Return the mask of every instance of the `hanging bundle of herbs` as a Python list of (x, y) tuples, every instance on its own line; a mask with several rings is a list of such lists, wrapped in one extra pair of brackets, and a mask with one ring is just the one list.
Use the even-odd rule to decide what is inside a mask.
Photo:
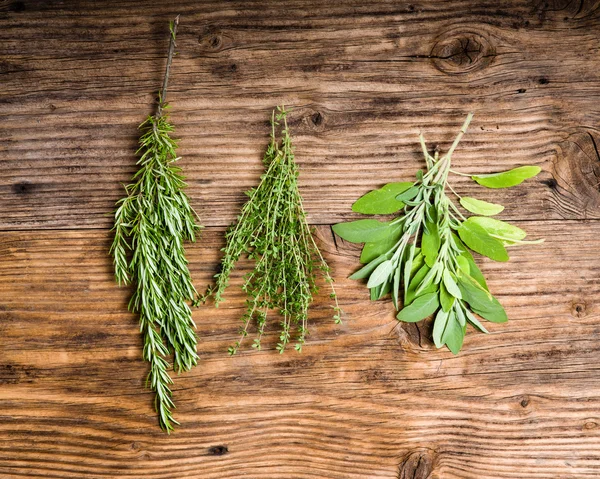
[[(435, 313), (433, 340), (438, 348), (446, 345), (455, 355), (461, 349), (468, 322), (482, 332), (488, 333), (477, 317), (493, 322), (507, 322), (505, 310), (489, 290), (485, 280), (469, 249), (497, 261), (509, 260), (506, 247), (543, 241), (525, 241), (526, 232), (516, 226), (490, 217), (502, 212), (504, 206), (458, 195), (448, 182), (449, 172), (469, 176), (480, 185), (490, 188), (504, 188), (514, 186), (539, 173), (540, 167), (524, 166), (506, 172), (480, 175), (468, 175), (451, 170), (452, 155), (474, 115), (469, 114), (460, 132), (447, 153), (440, 158), (437, 151), (432, 157), (421, 134), (420, 139), (427, 171), (418, 171), (415, 182), (390, 183), (361, 197), (352, 206), (353, 211), (365, 214), (384, 215), (402, 212), (397, 218), (387, 222), (365, 219), (335, 225), (333, 229), (341, 238), (354, 243), (365, 243), (359, 260), (366, 265), (351, 276), (351, 279), (366, 279), (372, 300), (377, 300), (390, 293), (396, 309), (401, 309), (397, 316), (398, 321), (418, 322)], [(458, 200), (463, 212), (447, 194), (448, 188)], [(465, 217), (467, 211), (478, 216)]]
[(114, 240), (111, 248), (118, 284), (132, 284), (136, 287), (129, 303), (129, 310), (139, 314), (141, 331), (144, 343), (143, 358), (151, 364), (146, 384), (155, 392), (155, 405), (161, 427), (169, 433), (178, 422), (172, 417), (173, 402), (170, 386), (173, 382), (168, 372), (170, 366), (167, 359), (173, 353), (173, 367), (176, 372), (186, 371), (197, 364), (198, 356), (196, 350), (197, 340), (190, 308), (187, 303), (197, 295), (191, 280), (183, 244), (185, 240), (194, 241), (200, 228), (196, 222), (197, 218), (184, 191), (185, 183), (179, 167), (175, 167), (177, 142), (171, 138), (173, 128), (165, 111), (167, 86), (170, 66), (173, 57), (178, 18), (171, 25), (171, 36), (166, 71), (156, 113), (145, 120), (140, 126), (139, 170), (133, 177), (134, 183), (125, 186), (127, 196), (117, 203), (114, 228)]
[[(292, 329), (296, 328), (295, 349), (301, 352), (307, 333), (308, 308), (316, 291), (316, 270), (320, 270), (331, 287), (330, 295), (334, 302), (334, 320), (340, 323), (340, 311), (329, 268), (318, 248), (307, 221), (298, 186), (298, 168), (295, 162), (291, 138), (286, 118), (287, 113), (283, 107), (273, 113), (271, 139), (263, 160), (265, 171), (258, 186), (247, 192), (249, 199), (242, 209), (237, 221), (226, 233), (226, 244), (220, 272), (216, 276), (216, 286), (208, 293), (213, 295), (217, 306), (223, 299), (223, 294), (228, 285), (231, 272), (242, 254), (246, 254), (255, 261), (255, 269), (245, 276), (242, 288), (248, 295), (247, 310), (242, 319), (243, 323), (240, 329), (240, 338), (229, 350), (229, 354), (235, 354), (246, 336), (251, 323), (255, 321), (257, 333), (252, 346), (259, 350), (269, 311), (275, 310), (279, 313), (281, 329), (277, 350), (282, 354), (291, 339)], [(281, 128), (281, 141), (277, 141), (275, 134), (277, 128)]]

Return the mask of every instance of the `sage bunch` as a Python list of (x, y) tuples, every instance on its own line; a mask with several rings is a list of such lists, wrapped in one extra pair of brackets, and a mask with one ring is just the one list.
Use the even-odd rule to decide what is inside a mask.
[[(229, 283), (230, 276), (238, 260), (244, 254), (256, 262), (253, 271), (245, 275), (242, 288), (248, 295), (246, 312), (243, 316), (239, 339), (228, 351), (233, 355), (238, 351), (252, 323), (256, 323), (256, 336), (251, 347), (259, 349), (268, 318), (273, 310), (278, 313), (281, 330), (276, 348), (282, 354), (290, 341), (294, 341), (296, 350), (300, 352), (308, 334), (308, 309), (318, 288), (316, 282), (316, 272), (320, 271), (331, 288), (335, 322), (341, 322), (340, 311), (329, 268), (314, 239), (307, 220), (298, 186), (299, 170), (295, 162), (291, 136), (287, 122), (287, 111), (281, 107), (273, 112), (271, 123), (271, 138), (263, 159), (265, 171), (261, 177), (259, 185), (246, 193), (249, 198), (242, 208), (237, 220), (227, 231), (220, 272), (216, 276), (216, 284), (208, 293), (214, 297), (216, 307), (223, 301), (223, 294)], [(276, 139), (276, 129), (281, 129), (281, 140)]]
[[(454, 142), (446, 154), (440, 157), (437, 151), (431, 156), (422, 134), (420, 140), (427, 171), (418, 170), (415, 181), (390, 183), (361, 197), (351, 206), (354, 212), (372, 215), (399, 214), (396, 218), (386, 222), (373, 219), (365, 219), (334, 225), (333, 231), (348, 242), (365, 243), (359, 260), (366, 265), (352, 275), (350, 279), (366, 279), (372, 301), (390, 294), (398, 313), (397, 320), (407, 322), (418, 322), (434, 314), (433, 341), (438, 348), (446, 345), (455, 355), (461, 350), (468, 323), (483, 332), (488, 333), (480, 319), (501, 323), (508, 319), (504, 308), (490, 292), (485, 279), (471, 254), (471, 250), (497, 261), (508, 261), (507, 247), (544, 241), (526, 241), (526, 232), (516, 226), (492, 217), (505, 209), (501, 205), (458, 195), (448, 181), (449, 174), (454, 173), (469, 176), (480, 185), (490, 188), (504, 188), (517, 185), (541, 172), (538, 166), (524, 166), (505, 172), (480, 175), (469, 175), (451, 170), (452, 156), (473, 116), (469, 114)], [(458, 205), (449, 194), (458, 199)], [(470, 212), (476, 215), (467, 217)]]
[(197, 217), (184, 190), (185, 184), (181, 171), (175, 164), (179, 158), (176, 154), (177, 142), (171, 136), (174, 129), (167, 115), (166, 93), (169, 70), (173, 55), (178, 18), (171, 26), (171, 39), (165, 77), (156, 114), (149, 116), (139, 127), (141, 132), (138, 165), (139, 169), (133, 178), (133, 183), (125, 186), (127, 196), (118, 201), (114, 226), (114, 240), (110, 251), (113, 255), (116, 279), (119, 284), (134, 284), (134, 291), (129, 303), (129, 310), (139, 314), (140, 328), (143, 339), (143, 358), (151, 364), (146, 383), (155, 393), (155, 406), (161, 428), (169, 433), (178, 422), (173, 418), (172, 410), (175, 406), (172, 398), (169, 356), (173, 354), (173, 368), (176, 372), (187, 371), (197, 364), (195, 324), (188, 304), (197, 294), (191, 279), (183, 244), (185, 240), (194, 241), (200, 228), (196, 222)]

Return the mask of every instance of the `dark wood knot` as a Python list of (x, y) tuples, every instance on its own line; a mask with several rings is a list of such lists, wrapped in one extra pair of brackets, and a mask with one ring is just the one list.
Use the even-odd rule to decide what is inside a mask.
[(218, 446), (213, 446), (209, 447), (208, 452), (211, 455), (217, 456), (221, 456), (227, 454), (228, 452), (228, 447), (225, 445), (216, 445)]
[(423, 449), (410, 452), (402, 461), (399, 465), (397, 479), (428, 479), (431, 475), (433, 471), (435, 456), (434, 452), (429, 449)]
[(13, 192), (17, 195), (26, 195), (30, 194), (35, 190), (36, 186), (37, 185), (27, 182), (19, 182), (12, 185)]
[(325, 118), (324, 114), (319, 111), (309, 109), (307, 112), (303, 113), (303, 118), (302, 123), (308, 126), (311, 130), (316, 131), (325, 131)]
[(430, 56), (435, 67), (440, 71), (447, 74), (464, 74), (480, 70), (488, 66), (493, 60), (496, 54), (495, 48), (489, 40), (481, 34), (473, 31), (455, 31), (457, 32), (446, 33), (436, 42), (432, 49)]
[(214, 52), (219, 51), (223, 48), (224, 42), (224, 36), (222, 30), (214, 25), (211, 25), (205, 28), (205, 32), (198, 37), (198, 43), (206, 49)]
[(553, 191), (558, 201), (554, 202), (557, 208), (561, 210), (561, 214), (568, 214), (571, 219), (575, 212), (576, 218), (600, 218), (600, 133), (596, 130), (590, 129), (576, 132), (572, 134), (564, 141), (558, 145), (557, 155), (552, 165), (552, 175), (556, 182)]
[(577, 302), (572, 305), (572, 314), (574, 317), (581, 318), (585, 316), (586, 314), (586, 304), (581, 302)]

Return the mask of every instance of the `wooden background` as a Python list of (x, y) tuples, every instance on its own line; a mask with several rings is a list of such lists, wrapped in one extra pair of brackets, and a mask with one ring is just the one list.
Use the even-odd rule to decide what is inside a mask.
[[(600, 477), (600, 129), (600, 2), (583, 0), (323, 1), (65, 1), (59, 2), (3, 0), (0, 11), (0, 478), (227, 478), (576, 479)], [(135, 170), (136, 127), (149, 114), (162, 77), (168, 43), (168, 20), (182, 14), (169, 97), (192, 201), (206, 226), (202, 241), (187, 248), (195, 284), (202, 290), (216, 272), (223, 233), (259, 176), (271, 109), (281, 103), (293, 108), (292, 123), (306, 207), (334, 276), (346, 318), (342, 327), (332, 324), (328, 298), (318, 298), (311, 312), (311, 336), (302, 354), (274, 352), (276, 325), (271, 324), (261, 353), (247, 350), (230, 359), (225, 350), (234, 340), (244, 306), (238, 276), (221, 308), (208, 305), (194, 312), (200, 336), (200, 366), (176, 378), (174, 391), (180, 428), (169, 437), (159, 430), (145, 376), (137, 318), (125, 311), (130, 291), (114, 284), (109, 251), (112, 207)], [(492, 291), (507, 308), (510, 323), (490, 326), (489, 337), (470, 330), (460, 356), (432, 346), (430, 324), (397, 325), (390, 300), (370, 303), (365, 285), (346, 279), (358, 265), (359, 248), (332, 236), (330, 224), (358, 217), (349, 210), (354, 199), (388, 181), (408, 181), (422, 162), (416, 135), (422, 130), (431, 143), (447, 148), (468, 111), (476, 112), (472, 126), (455, 154), (455, 168), (472, 172), (497, 171), (523, 164), (541, 165), (543, 173), (513, 190), (490, 191), (459, 177), (454, 182), (457, 191), (507, 205), (501, 217), (526, 228), (532, 238), (545, 237), (544, 245), (512, 249), (509, 264), (480, 260)]]

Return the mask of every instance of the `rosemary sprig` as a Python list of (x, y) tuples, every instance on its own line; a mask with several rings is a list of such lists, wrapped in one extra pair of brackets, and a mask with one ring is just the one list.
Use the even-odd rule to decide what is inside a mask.
[[(134, 183), (125, 186), (127, 196), (117, 203), (114, 228), (114, 240), (110, 251), (114, 257), (115, 275), (119, 284), (134, 283), (135, 289), (129, 303), (129, 309), (140, 316), (140, 330), (144, 339), (143, 358), (151, 364), (146, 384), (155, 392), (155, 408), (158, 413), (161, 428), (170, 433), (177, 422), (171, 412), (174, 407), (170, 386), (173, 382), (168, 372), (170, 366), (166, 358), (172, 352), (174, 356), (174, 371), (186, 371), (197, 364), (195, 325), (187, 302), (195, 297), (196, 291), (192, 283), (183, 246), (184, 240), (194, 241), (200, 228), (196, 223), (197, 216), (183, 190), (185, 183), (179, 167), (175, 167), (177, 142), (171, 138), (173, 128), (165, 112), (168, 77), (175, 46), (175, 40), (179, 17), (171, 25), (171, 37), (166, 71), (156, 113), (148, 117), (139, 127), (142, 132), (139, 151), (138, 172), (133, 176)], [(133, 251), (128, 258), (127, 250)]]
[[(255, 320), (258, 332), (251, 347), (259, 349), (270, 309), (278, 310), (281, 317), (281, 329), (277, 350), (282, 354), (290, 340), (293, 326), (297, 329), (295, 349), (301, 352), (307, 333), (308, 308), (317, 290), (315, 269), (320, 269), (325, 279), (331, 286), (330, 296), (334, 301), (334, 318), (337, 323), (341, 321), (339, 307), (329, 267), (317, 247), (307, 220), (297, 182), (299, 171), (295, 162), (291, 138), (286, 118), (287, 112), (282, 106), (273, 113), (271, 121), (271, 140), (263, 160), (266, 171), (261, 177), (259, 185), (247, 192), (249, 199), (242, 209), (237, 221), (226, 233), (226, 244), (220, 272), (216, 276), (216, 286), (208, 294), (213, 295), (217, 306), (223, 301), (223, 294), (228, 285), (231, 272), (242, 254), (247, 253), (255, 262), (255, 269), (246, 275), (242, 289), (249, 295), (246, 312), (242, 318), (243, 324), (240, 330), (240, 339), (228, 350), (231, 355), (235, 354), (246, 336), (251, 322)], [(276, 141), (275, 130), (281, 126), (281, 142)]]
[[(335, 225), (333, 230), (341, 237), (354, 243), (365, 243), (360, 262), (368, 264), (352, 275), (352, 279), (367, 278), (372, 300), (378, 300), (390, 292), (394, 305), (398, 310), (402, 290), (404, 303), (397, 317), (400, 321), (417, 322), (437, 312), (434, 323), (433, 338), (437, 348), (446, 345), (455, 355), (461, 349), (468, 322), (483, 332), (488, 332), (476, 316), (495, 322), (504, 322), (508, 319), (502, 307), (489, 291), (485, 280), (468, 248), (497, 261), (508, 261), (507, 246), (544, 241), (525, 241), (526, 232), (516, 226), (488, 217), (502, 212), (503, 206), (471, 198), (460, 197), (448, 182), (451, 164), (452, 156), (473, 116), (469, 114), (458, 135), (447, 153), (440, 158), (438, 152), (431, 156), (421, 134), (420, 139), (427, 170), (417, 172), (417, 182), (390, 183), (380, 189), (369, 192), (354, 203), (353, 210), (364, 214), (390, 214), (402, 210), (402, 214), (388, 223), (367, 219)], [(500, 188), (513, 186), (540, 173), (540, 167), (524, 166), (505, 172), (486, 175), (470, 175), (477, 183), (490, 188)], [(453, 192), (465, 210), (480, 215), (467, 218), (447, 194), (447, 190)]]

